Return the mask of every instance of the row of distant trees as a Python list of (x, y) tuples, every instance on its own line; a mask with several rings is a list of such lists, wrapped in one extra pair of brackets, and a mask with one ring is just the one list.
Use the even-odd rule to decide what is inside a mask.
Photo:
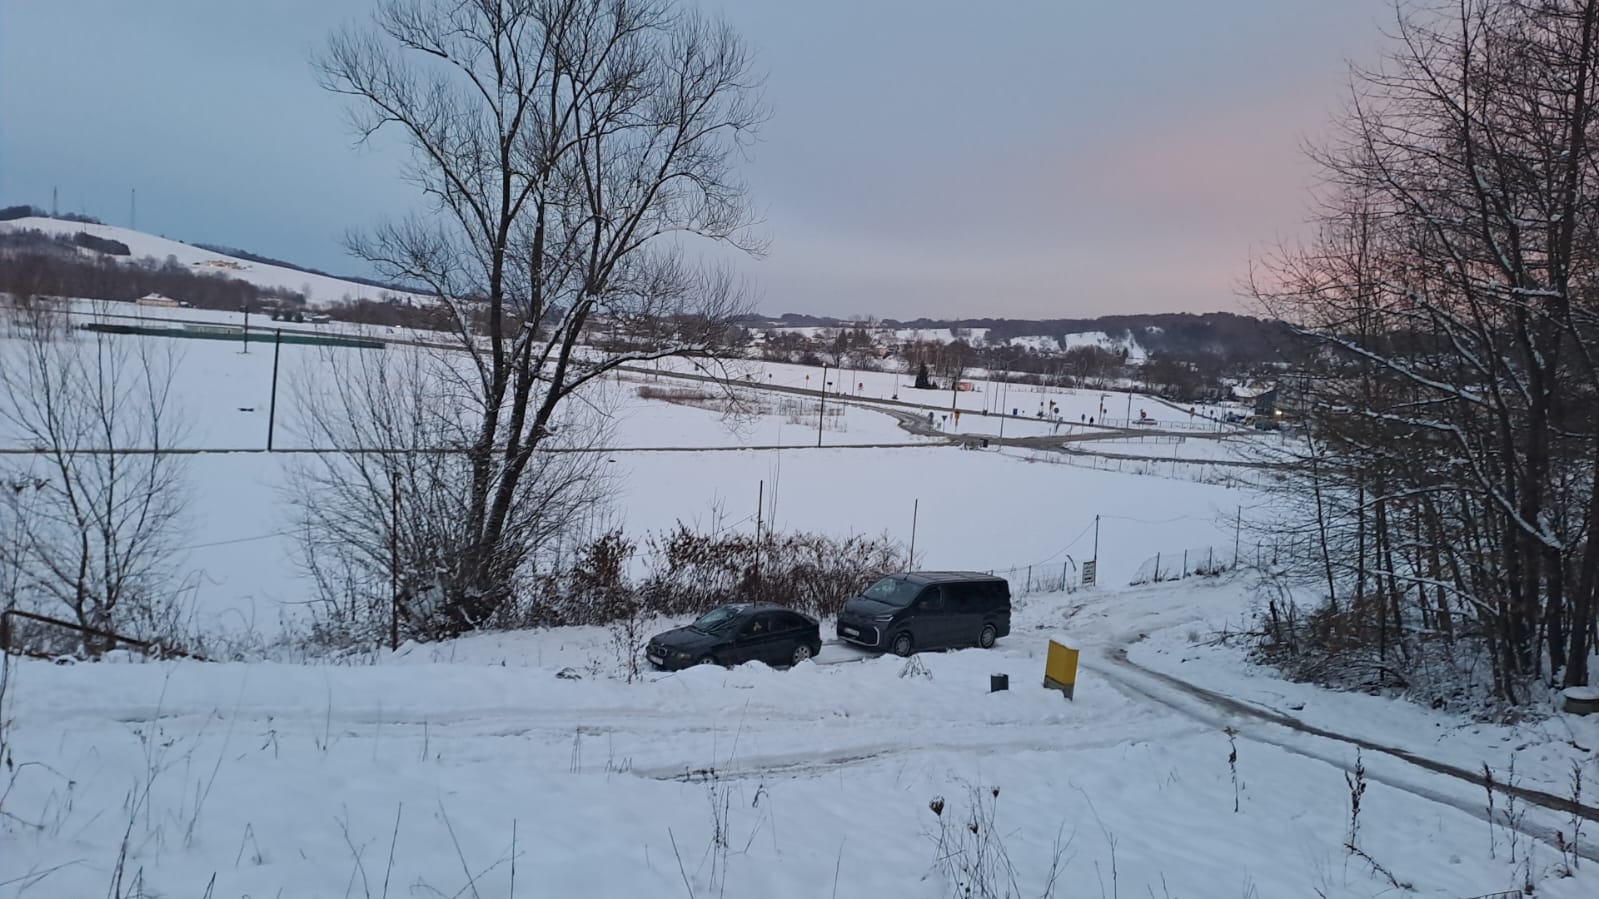
[(978, 368), (1020, 381), (1068, 386), (1095, 387), (1131, 378), (1149, 392), (1185, 403), (1226, 396), (1225, 382), (1258, 374), (1261, 366), (1207, 348), (1150, 353), (1141, 363), (1130, 365), (1126, 349), (1089, 345), (1075, 346), (1058, 353), (1013, 346), (974, 346), (961, 339), (950, 341), (917, 340), (882, 347), (866, 328), (849, 328), (808, 336), (798, 331), (770, 332), (759, 345), (759, 355), (768, 360), (863, 370), (927, 371), (931, 381), (948, 384)]
[[(14, 205), (0, 208), (0, 221), (11, 221), (28, 217), (44, 217), (48, 215), (43, 209), (29, 205)], [(86, 215), (68, 212), (55, 214), (50, 216), (61, 220), (87, 224), (103, 224), (100, 220)]]
[(1526, 700), (1539, 684), (1585, 685), (1599, 632), (1599, 151), (1599, 3), (1467, 0), (1457, 4), (1402, 9), (1392, 54), (1373, 69), (1358, 71), (1335, 137), (1315, 154), (1324, 172), (1319, 229), (1305, 244), (1285, 247), (1258, 267), (1252, 289), (1266, 312), (1289, 323), (1307, 343), (1294, 362), (1305, 375), (1311, 440), (1287, 486), (1299, 513), (1293, 523), (1316, 549), (1299, 570), (1321, 597), (1310, 611), (1273, 603), (1267, 637), (1274, 649), (1324, 675), (1424, 690), (1447, 702), (1479, 673), (1501, 699)]

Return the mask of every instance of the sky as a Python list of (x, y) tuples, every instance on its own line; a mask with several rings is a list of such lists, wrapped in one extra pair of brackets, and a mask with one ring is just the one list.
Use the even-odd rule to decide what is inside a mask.
[[(1376, 56), (1391, 0), (806, 0), (700, 0), (704, 8), (723, 15), (754, 48), (773, 114), (744, 170), (771, 246), (765, 259), (736, 261), (765, 312), (890, 317), (1088, 317), (1114, 313), (1241, 310), (1238, 285), (1251, 257), (1302, 230), (1314, 175), (1302, 148), (1325, 135), (1347, 89), (1347, 62)], [(140, 0), (0, 0), (0, 205), (57, 206), (176, 239), (234, 246), (336, 273), (369, 274), (343, 250), (343, 235), (413, 207), (414, 189), (398, 177), (393, 148), (356, 146), (339, 100), (316, 87), (308, 60), (336, 26), (367, 17), (373, 0)]]

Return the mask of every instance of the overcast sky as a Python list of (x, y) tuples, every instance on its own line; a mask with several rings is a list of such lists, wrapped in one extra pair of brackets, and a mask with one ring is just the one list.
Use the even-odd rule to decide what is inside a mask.
[[(1345, 60), (1372, 58), (1391, 7), (1386, 0), (708, 0), (751, 42), (769, 75), (767, 97), (774, 112), (747, 172), (773, 245), (766, 260), (745, 265), (765, 311), (896, 317), (1069, 317), (1111, 313), (1238, 309), (1235, 287), (1251, 253), (1301, 227), (1312, 175), (1300, 146), (1322, 134), (1346, 84)], [(341, 234), (407, 208), (415, 199), (382, 152), (355, 149), (338, 101), (316, 87), (306, 58), (340, 22), (366, 16), (371, 0), (0, 0), (0, 204), (48, 205), (57, 186), (60, 207), (126, 226), (136, 188), (138, 228), (178, 239), (231, 245), (338, 273), (365, 273), (341, 249)]]

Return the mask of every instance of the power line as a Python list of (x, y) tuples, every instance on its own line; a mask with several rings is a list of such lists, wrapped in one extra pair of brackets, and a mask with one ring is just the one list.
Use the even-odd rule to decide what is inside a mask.
[(284, 530), (261, 535), (189, 545), (175, 548), (176, 552), (252, 542), (284, 536), (288, 536), (292, 533)]

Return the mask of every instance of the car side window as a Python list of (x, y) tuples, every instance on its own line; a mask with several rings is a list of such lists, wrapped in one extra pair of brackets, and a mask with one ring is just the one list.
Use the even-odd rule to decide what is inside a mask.
[(918, 603), (919, 608), (924, 611), (943, 611), (946, 607), (946, 597), (944, 589), (939, 585), (931, 585), (923, 591)]
[(783, 613), (778, 616), (778, 630), (784, 632), (795, 631), (804, 627), (804, 622), (799, 616), (791, 613)]
[(744, 631), (746, 636), (763, 636), (778, 628), (776, 617), (773, 613), (766, 612), (754, 615)]

